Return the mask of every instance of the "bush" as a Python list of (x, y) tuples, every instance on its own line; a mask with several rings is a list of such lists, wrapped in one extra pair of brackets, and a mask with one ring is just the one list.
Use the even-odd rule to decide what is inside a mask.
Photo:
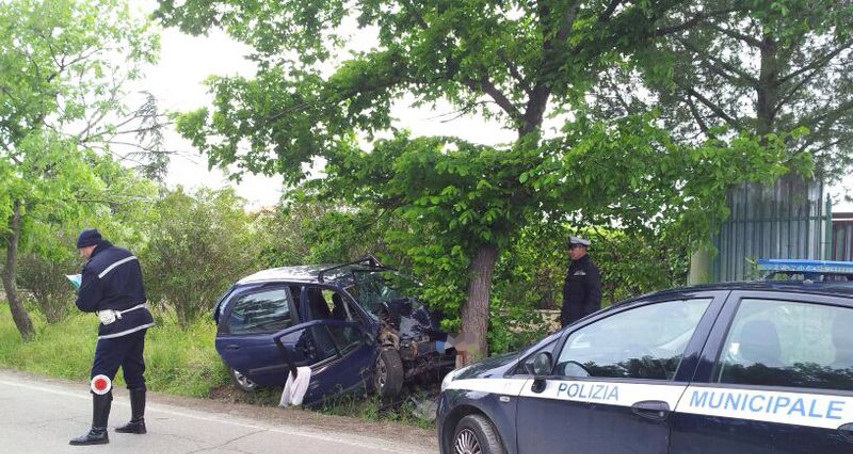
[(147, 249), (143, 253), (141, 259), (149, 300), (163, 311), (173, 311), (181, 327), (186, 327), (209, 313), (218, 296), (238, 279), (257, 268), (257, 246), (252, 229), (251, 218), (244, 210), (244, 201), (235, 195), (232, 189), (215, 191), (201, 190), (194, 196), (186, 194), (179, 188), (166, 196), (155, 205), (159, 217), (152, 225)]
[(80, 264), (78, 259), (69, 258), (59, 259), (51, 259), (37, 254), (29, 253), (19, 257), (18, 264), (17, 283), (20, 288), (26, 290), (31, 296), (38, 309), (44, 316), (47, 323), (56, 323), (64, 319), (72, 309), (76, 309), (74, 305), (75, 297), (74, 290), (64, 275), (78, 268)]

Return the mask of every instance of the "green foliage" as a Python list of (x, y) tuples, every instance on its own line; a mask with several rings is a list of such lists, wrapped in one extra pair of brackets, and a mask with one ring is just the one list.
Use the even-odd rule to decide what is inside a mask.
[[(661, 37), (693, 26), (683, 1), (625, 3), (596, 0), (573, 2), (421, 2), (367, 1), (352, 7), (341, 1), (244, 1), (200, 0), (181, 4), (163, 0), (156, 14), (165, 23), (197, 35), (217, 26), (253, 48), (258, 71), (254, 78), (220, 76), (209, 81), (215, 107), (177, 116), (178, 130), (218, 166), (237, 165), (238, 170), (282, 175), (286, 184), (299, 185), (312, 175), (320, 176), (306, 186), (324, 200), (393, 217), (383, 237), (388, 250), (424, 281), (424, 298), (450, 315), (461, 311), (472, 326), (461, 327), (484, 341), (487, 322), (473, 319), (489, 313), (489, 290), (470, 283), (491, 276), (493, 251), (499, 256), (521, 230), (544, 219), (581, 225), (621, 225), (626, 231), (655, 232), (678, 244), (705, 241), (710, 230), (725, 217), (724, 191), (736, 182), (779, 175), (790, 155), (781, 154), (776, 141), (736, 132), (703, 142), (675, 142), (652, 108), (595, 121), (587, 112), (587, 93), (607, 67), (655, 48)], [(443, 101), (465, 113), (491, 119), (518, 135), (515, 143), (501, 146), (474, 144), (452, 137), (414, 137), (399, 129), (391, 108), (408, 97), (421, 106)], [(346, 20), (355, 20), (361, 31), (376, 31), (376, 47), (334, 60), (346, 43)], [(318, 255), (344, 255), (353, 252), (326, 230), (319, 235), (332, 249)], [(543, 124), (548, 116), (564, 123), (560, 131), (543, 140)], [(328, 224), (339, 226), (347, 215)]]
[(74, 304), (75, 294), (72, 287), (65, 276), (78, 265), (79, 260), (69, 257), (64, 260), (55, 260), (32, 253), (21, 256), (19, 260), (18, 285), (30, 293), (37, 308), (45, 318), (47, 323), (56, 323), (62, 320), (71, 312), (77, 310)]
[[(653, 106), (662, 112), (661, 118), (677, 138), (690, 142), (726, 135), (716, 127), (724, 125), (734, 133), (747, 132), (759, 136), (793, 134), (785, 138), (789, 158), (796, 160), (805, 154), (812, 157), (816, 175), (830, 180), (846, 175), (853, 164), (853, 128), (853, 90), (853, 42), (850, 38), (850, 24), (853, 19), (853, 6), (850, 2), (833, 0), (725, 1), (684, 2), (681, 8), (683, 16), (697, 17), (696, 26), (684, 29), (675, 29), (656, 46), (647, 48), (628, 58), (632, 61), (603, 81), (598, 104), (600, 119), (621, 116), (627, 111), (641, 111)], [(650, 91), (650, 96), (637, 95)], [(810, 177), (809, 168), (803, 172)]]
[(394, 221), (385, 215), (368, 210), (362, 210), (319, 200), (313, 197), (297, 196), (277, 206), (274, 210), (259, 213), (255, 221), (255, 231), (254, 236), (262, 251), (259, 265), (263, 268), (311, 263), (338, 263), (356, 259), (369, 253), (387, 256), (383, 240), (387, 224)]
[(58, 252), (49, 250), (57, 244), (52, 229), (59, 225), (78, 225), (90, 214), (88, 207), (97, 212), (112, 199), (108, 192), (113, 186), (100, 179), (92, 170), (110, 159), (97, 156), (92, 147), (109, 150), (108, 143), (128, 110), (124, 104), (122, 83), (140, 78), (140, 66), (154, 61), (158, 45), (146, 22), (132, 18), (123, 0), (50, 1), (30, 0), (11, 0), (4, 3), (0, 13), (0, 71), (4, 75), (0, 87), (0, 186), (0, 237), (8, 244), (6, 262), (11, 265), (4, 271), (4, 286), (17, 320), (28, 320), (18, 327), (25, 338), (31, 334), (27, 315), (14, 297), (15, 266), (18, 248), (47, 254), (45, 259)]
[(214, 191), (203, 189), (192, 195), (186, 194), (181, 187), (165, 195), (154, 207), (157, 217), (150, 227), (148, 247), (140, 256), (146, 281), (146, 288), (150, 301), (159, 307), (173, 311), (179, 324), (186, 327), (210, 311), (218, 296), (232, 284), (255, 268), (259, 250), (253, 235), (249, 216), (245, 211), (245, 202), (235, 194), (233, 188)]

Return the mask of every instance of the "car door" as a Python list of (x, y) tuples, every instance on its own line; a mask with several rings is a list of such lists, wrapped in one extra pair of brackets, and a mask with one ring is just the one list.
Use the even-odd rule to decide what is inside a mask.
[[(311, 376), (303, 403), (309, 405), (346, 393), (366, 391), (372, 377), (373, 367), (378, 352), (375, 340), (366, 323), (357, 316), (345, 294), (318, 286), (307, 285), (300, 288), (299, 305), (302, 323), (274, 334), (273, 339), (279, 347), (279, 354), (288, 367), (311, 366)], [(333, 299), (339, 304), (337, 312), (330, 307)]]
[(292, 326), (298, 322), (294, 300), (289, 288), (283, 284), (275, 285), (266, 284), (249, 286), (233, 290), (220, 304), (217, 320), (218, 326), (215, 344), (218, 353), (227, 366), (237, 371), (256, 384), (264, 386), (282, 385), (286, 380), (288, 369), (285, 364), (280, 351), (274, 340), (273, 335)]
[(563, 343), (555, 352), (554, 368), (551, 376), (527, 381), (519, 397), (516, 418), (518, 452), (522, 454), (565, 452), (614, 453), (666, 453), (669, 447), (670, 415), (687, 386), (687, 380), (695, 368), (705, 337), (724, 298), (724, 292), (700, 292), (687, 295), (670, 296), (663, 300), (636, 302), (619, 309), (605, 312), (593, 319), (568, 330)]
[(853, 453), (853, 306), (850, 299), (792, 292), (740, 291), (732, 293), (709, 339), (694, 381), (677, 407), (673, 420), (672, 452), (709, 454), (738, 453)]

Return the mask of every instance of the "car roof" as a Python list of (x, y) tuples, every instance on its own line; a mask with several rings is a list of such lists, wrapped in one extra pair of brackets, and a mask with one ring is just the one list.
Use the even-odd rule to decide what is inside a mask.
[(321, 264), (290, 266), (266, 269), (240, 279), (235, 285), (241, 285), (274, 282), (286, 282), (320, 284), (325, 284), (331, 286), (346, 286), (352, 284), (353, 280), (352, 273), (362, 271), (366, 272), (375, 271), (393, 271), (393, 269), (384, 266), (372, 254), (351, 262), (336, 264)]
[[(338, 266), (335, 264), (326, 264), (324, 265), (310, 265), (292, 266), (273, 268), (262, 270), (241, 279), (236, 283), (238, 285), (269, 282), (277, 282), (282, 281), (308, 283), (320, 283), (319, 275), (323, 271)], [(334, 279), (323, 279), (327, 282)]]

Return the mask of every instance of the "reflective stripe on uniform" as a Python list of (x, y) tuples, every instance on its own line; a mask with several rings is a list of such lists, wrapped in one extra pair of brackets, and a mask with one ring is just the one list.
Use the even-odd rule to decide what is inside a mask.
[(123, 264), (138, 259), (134, 256), (131, 256), (124, 258), (115, 262), (110, 265), (97, 276), (102, 279), (103, 277), (115, 268)]
[(102, 335), (97, 338), (99, 339), (107, 339), (119, 337), (137, 332), (141, 330), (149, 328), (154, 326), (154, 322), (135, 327), (131, 329), (120, 332), (107, 335)]

